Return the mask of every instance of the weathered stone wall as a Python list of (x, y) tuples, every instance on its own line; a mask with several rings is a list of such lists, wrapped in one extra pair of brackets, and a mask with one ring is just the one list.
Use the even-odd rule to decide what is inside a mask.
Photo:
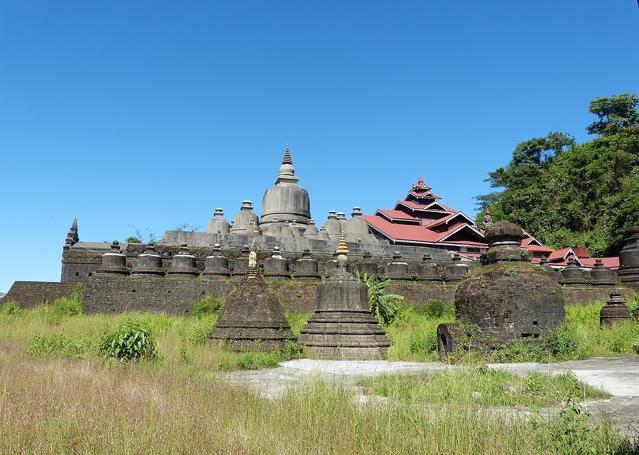
[[(210, 281), (201, 278), (193, 279), (126, 277), (104, 278), (97, 275), (91, 280), (83, 284), (73, 283), (41, 282), (15, 282), (7, 294), (0, 300), (0, 304), (11, 299), (26, 308), (31, 308), (46, 301), (51, 302), (59, 297), (69, 295), (76, 289), (83, 294), (87, 312), (118, 312), (127, 310), (136, 311), (166, 312), (176, 314), (187, 314), (194, 303), (204, 296), (224, 297), (236, 285), (238, 280), (232, 278)], [(267, 282), (286, 311), (297, 312), (309, 312), (314, 310), (317, 281), (308, 281), (287, 279)], [(429, 299), (440, 299), (447, 305), (453, 305), (457, 285), (433, 282), (395, 281), (390, 284), (386, 291), (404, 296), (407, 303), (418, 306), (422, 305)], [(620, 287), (582, 287), (562, 286), (564, 298), (567, 305), (603, 302), (613, 290), (622, 290), (628, 300), (634, 293), (633, 289)]]
[(27, 281), (16, 281), (5, 296), (0, 299), (0, 305), (7, 301), (14, 301), (24, 308), (32, 308), (45, 302), (52, 303), (55, 299), (71, 295), (75, 291), (82, 293), (85, 285), (76, 283), (41, 282)]
[(631, 288), (619, 286), (605, 286), (601, 287), (587, 286), (562, 286), (562, 290), (564, 299), (566, 305), (580, 305), (606, 301), (609, 297), (610, 293), (614, 291), (619, 291), (623, 293), (626, 300), (630, 299), (636, 292)]
[(393, 281), (386, 289), (388, 293), (398, 294), (404, 297), (407, 303), (418, 307), (424, 304), (430, 299), (438, 299), (442, 301), (447, 305), (453, 305), (455, 296), (456, 284), (448, 284), (433, 282), (408, 282)]

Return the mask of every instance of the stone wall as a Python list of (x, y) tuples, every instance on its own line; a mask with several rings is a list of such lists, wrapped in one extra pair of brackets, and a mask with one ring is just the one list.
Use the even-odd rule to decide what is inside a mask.
[[(15, 282), (7, 294), (0, 300), (0, 304), (8, 300), (13, 300), (25, 308), (31, 308), (46, 301), (51, 302), (59, 297), (70, 295), (75, 289), (83, 293), (86, 311), (90, 313), (101, 312), (139, 311), (164, 312), (175, 314), (189, 314), (194, 303), (206, 296), (224, 297), (237, 283), (237, 279), (230, 278), (219, 280), (162, 278), (124, 277), (107, 278), (97, 275), (84, 284), (48, 282)], [(318, 281), (307, 281), (287, 279), (267, 282), (286, 311), (297, 312), (309, 312), (314, 309), (316, 288)], [(453, 305), (457, 285), (433, 282), (410, 282), (395, 281), (387, 288), (388, 292), (402, 295), (410, 305), (422, 306), (428, 299), (440, 299), (447, 305)], [(633, 289), (620, 287), (582, 287), (562, 286), (566, 304), (584, 304), (605, 301), (612, 290), (619, 289), (624, 292), (626, 299), (631, 298), (634, 293)]]
[(24, 308), (32, 308), (36, 306), (47, 302), (52, 303), (55, 299), (71, 295), (75, 291), (82, 293), (85, 285), (74, 283), (43, 282), (25, 281), (16, 281), (4, 297), (0, 298), (0, 305), (7, 301), (14, 301)]
[(587, 304), (599, 302), (603, 303), (608, 299), (611, 292), (616, 291), (620, 291), (623, 293), (626, 300), (632, 298), (636, 291), (628, 287), (618, 286), (604, 286), (600, 287), (590, 286), (562, 286), (562, 290), (564, 298), (565, 305), (572, 305)]

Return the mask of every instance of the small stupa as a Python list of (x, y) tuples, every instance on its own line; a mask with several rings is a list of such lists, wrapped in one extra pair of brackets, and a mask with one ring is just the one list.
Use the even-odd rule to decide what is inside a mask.
[(288, 323), (276, 298), (269, 290), (263, 278), (258, 272), (255, 242), (250, 248), (248, 260), (248, 272), (239, 284), (229, 295), (216, 324), (209, 338), (213, 340), (226, 342), (228, 347), (237, 351), (263, 350), (267, 351), (283, 350), (287, 340), (295, 341)]
[(368, 302), (368, 289), (366, 284), (356, 280), (348, 270), (348, 250), (343, 231), (336, 251), (337, 259), (337, 269), (329, 279), (318, 285), (316, 293), (316, 305), (314, 313), (299, 335), (298, 342), (307, 348), (313, 358), (340, 360), (378, 360), (385, 359), (390, 342), (377, 320), (371, 313)]

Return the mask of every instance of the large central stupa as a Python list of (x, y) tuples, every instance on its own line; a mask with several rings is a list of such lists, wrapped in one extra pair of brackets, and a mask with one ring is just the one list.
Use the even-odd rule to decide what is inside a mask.
[(310, 201), (308, 191), (299, 185), (299, 177), (295, 173), (288, 145), (285, 149), (278, 177), (274, 185), (266, 190), (263, 199), (260, 226), (263, 232), (268, 234), (280, 231), (282, 226), (288, 226), (297, 227), (301, 234), (311, 222)]

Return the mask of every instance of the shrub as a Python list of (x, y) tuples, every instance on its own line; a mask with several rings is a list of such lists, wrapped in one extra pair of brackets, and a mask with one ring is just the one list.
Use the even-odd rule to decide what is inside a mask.
[(0, 308), (0, 314), (4, 315), (8, 315), (12, 316), (17, 315), (21, 312), (21, 308), (20, 307), (15, 301), (9, 300), (1, 305)]
[(68, 358), (84, 358), (91, 354), (93, 350), (93, 344), (90, 338), (85, 338), (79, 341), (73, 339), (63, 334), (52, 334), (54, 335), (42, 336), (38, 335), (34, 337), (27, 351), (31, 356), (40, 357), (49, 355)]
[(218, 316), (215, 314), (206, 316), (202, 316), (197, 319), (187, 319), (188, 324), (185, 324), (180, 331), (180, 336), (183, 341), (196, 344), (202, 344), (206, 342), (214, 326)]
[(394, 294), (386, 294), (385, 289), (390, 284), (390, 280), (379, 280), (375, 273), (370, 276), (357, 274), (358, 279), (368, 286), (368, 298), (369, 306), (373, 314), (383, 326), (388, 326), (398, 314), (399, 306), (404, 300), (402, 296)]
[(61, 297), (54, 300), (52, 307), (52, 311), (55, 316), (63, 317), (68, 316), (76, 316), (84, 313), (84, 308), (81, 295), (75, 291), (74, 293), (67, 297)]
[(583, 345), (577, 335), (576, 331), (565, 324), (563, 324), (551, 330), (547, 336), (548, 349), (555, 358), (563, 360), (575, 360), (584, 359), (590, 357), (592, 353), (588, 347)]
[(593, 435), (592, 426), (590, 422), (591, 416), (581, 405), (577, 400), (569, 399), (561, 411), (558, 417), (550, 428), (552, 433), (552, 442), (557, 452), (562, 455), (580, 455), (606, 453), (606, 448), (611, 446), (619, 438), (610, 427), (603, 428), (603, 434)]
[(425, 304), (423, 310), (425, 314), (432, 317), (439, 318), (443, 316), (445, 311), (445, 306), (443, 301), (439, 299), (428, 299)]
[(218, 315), (225, 302), (223, 298), (219, 298), (212, 296), (208, 296), (203, 298), (194, 304), (190, 313), (200, 318), (205, 316), (214, 314)]
[(492, 355), (493, 361), (500, 363), (533, 362), (547, 362), (549, 359), (549, 354), (538, 341), (528, 341), (520, 339), (515, 339), (501, 348), (494, 351)]
[(104, 334), (99, 344), (98, 351), (108, 358), (117, 359), (124, 362), (131, 361), (136, 361), (142, 359), (155, 360), (159, 358), (157, 343), (148, 330), (138, 321), (133, 319), (124, 322), (117, 331)]

